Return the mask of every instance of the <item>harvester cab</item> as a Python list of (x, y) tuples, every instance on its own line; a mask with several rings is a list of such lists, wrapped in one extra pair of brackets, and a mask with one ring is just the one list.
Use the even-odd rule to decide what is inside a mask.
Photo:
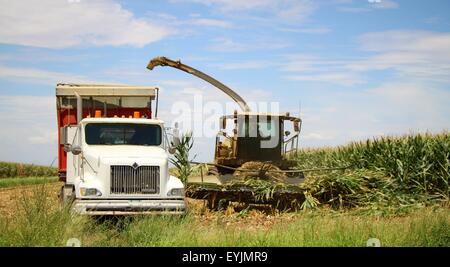
[[(245, 163), (254, 161), (270, 163), (282, 169), (287, 169), (293, 166), (294, 162), (288, 159), (288, 154), (297, 151), (301, 122), (300, 118), (293, 117), (288, 113), (254, 113), (250, 112), (240, 113), (236, 112), (232, 115), (222, 116), (220, 119), (220, 125), (221, 129), (216, 137), (215, 151), (214, 160), (220, 173), (228, 173), (232, 172), (234, 168), (239, 168)], [(231, 124), (231, 129), (226, 127)], [(232, 168), (221, 167), (226, 166)]]

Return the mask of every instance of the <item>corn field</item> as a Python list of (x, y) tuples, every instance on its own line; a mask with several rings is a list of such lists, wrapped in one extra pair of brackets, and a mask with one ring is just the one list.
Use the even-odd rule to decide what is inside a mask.
[(24, 177), (41, 177), (58, 176), (58, 169), (53, 167), (35, 165), (31, 164), (14, 163), (8, 162), (0, 162), (0, 178)]
[(368, 206), (376, 204), (382, 204), (386, 206), (404, 206), (436, 200), (449, 200), (450, 158), (450, 134), (445, 132), (437, 135), (427, 134), (407, 135), (399, 137), (385, 137), (377, 138), (363, 142), (353, 142), (348, 145), (335, 148), (303, 150), (297, 154), (298, 168), (332, 167), (337, 166), (349, 166), (347, 170), (337, 171), (318, 172), (308, 174), (304, 188), (308, 190), (309, 194), (320, 203), (327, 203), (333, 206)]

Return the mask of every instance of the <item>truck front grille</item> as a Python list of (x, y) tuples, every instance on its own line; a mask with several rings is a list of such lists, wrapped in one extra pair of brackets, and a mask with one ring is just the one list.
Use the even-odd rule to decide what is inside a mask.
[(132, 166), (111, 166), (111, 194), (155, 194), (159, 193), (160, 181), (160, 171), (159, 166), (140, 166), (136, 168)]

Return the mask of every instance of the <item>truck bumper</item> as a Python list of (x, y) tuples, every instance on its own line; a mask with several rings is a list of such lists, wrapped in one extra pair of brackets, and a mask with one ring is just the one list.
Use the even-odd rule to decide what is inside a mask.
[(77, 213), (91, 215), (122, 215), (145, 214), (184, 214), (186, 211), (186, 204), (184, 199), (157, 199), (135, 200), (92, 200), (76, 199), (73, 208)]

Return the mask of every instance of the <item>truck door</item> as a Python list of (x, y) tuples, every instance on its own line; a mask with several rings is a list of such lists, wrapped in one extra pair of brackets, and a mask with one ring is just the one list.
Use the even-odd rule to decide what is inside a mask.
[[(79, 176), (80, 174), (80, 165), (81, 155), (75, 155), (71, 152), (67, 152), (67, 176), (66, 180), (68, 184), (74, 184), (75, 182), (75, 177)], [(73, 146), (75, 146), (82, 145), (78, 143), (80, 139), (78, 135), (79, 135), (79, 131), (77, 126), (73, 125), (69, 125), (68, 127), (67, 125), (67, 142)]]

